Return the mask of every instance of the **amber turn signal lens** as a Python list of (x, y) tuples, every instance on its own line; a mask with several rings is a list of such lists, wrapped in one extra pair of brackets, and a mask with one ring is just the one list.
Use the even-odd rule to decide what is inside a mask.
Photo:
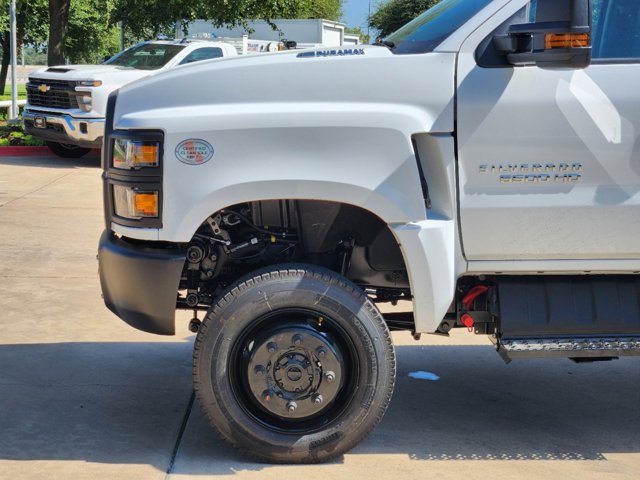
[(134, 192), (135, 213), (137, 216), (146, 217), (158, 217), (158, 192), (148, 193), (144, 193)]
[(123, 185), (113, 185), (114, 211), (115, 215), (124, 218), (130, 219), (155, 218), (159, 218), (159, 192), (151, 190), (142, 191), (135, 188)]
[(569, 48), (590, 47), (590, 35), (586, 33), (581, 34), (547, 34), (545, 37), (545, 49)]

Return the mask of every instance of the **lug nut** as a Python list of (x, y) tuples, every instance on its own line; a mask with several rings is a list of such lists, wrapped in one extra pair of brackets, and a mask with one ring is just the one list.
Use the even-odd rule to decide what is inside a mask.
[(262, 376), (264, 375), (266, 370), (264, 366), (260, 365), (259, 365), (255, 367), (254, 371), (257, 376)]
[(323, 398), (321, 394), (317, 394), (312, 395), (311, 399), (314, 404), (318, 405), (322, 403), (323, 402)]
[(318, 347), (316, 351), (318, 357), (323, 358), (326, 354), (326, 350), (322, 347)]
[(267, 349), (269, 353), (274, 353), (277, 349), (277, 344), (274, 342), (269, 342), (267, 345)]
[(287, 403), (287, 407), (286, 407), (288, 412), (292, 413), (296, 410), (297, 406), (297, 403), (293, 401), (291, 401)]
[(294, 345), (299, 346), (302, 344), (303, 339), (302, 335), (298, 334), (297, 334), (292, 337), (292, 341)]
[(335, 374), (333, 371), (329, 371), (325, 373), (325, 378), (327, 382), (332, 383), (335, 379)]

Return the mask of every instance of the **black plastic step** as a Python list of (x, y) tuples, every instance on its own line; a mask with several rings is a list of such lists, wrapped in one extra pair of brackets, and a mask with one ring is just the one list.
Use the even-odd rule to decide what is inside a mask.
[(541, 358), (548, 357), (581, 358), (635, 356), (640, 356), (640, 336), (629, 336), (627, 337), (598, 337), (576, 338), (514, 338), (501, 340), (498, 345), (498, 352), (507, 360), (522, 358)]
[(498, 351), (508, 361), (515, 358), (547, 357), (598, 358), (640, 355), (640, 275), (587, 275), (541, 276), (505, 276), (497, 279), (499, 311), (498, 320)]

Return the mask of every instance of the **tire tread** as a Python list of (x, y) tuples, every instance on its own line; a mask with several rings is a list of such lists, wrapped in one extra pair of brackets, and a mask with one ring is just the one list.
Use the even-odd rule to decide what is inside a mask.
[[(372, 318), (377, 324), (379, 331), (384, 332), (384, 350), (389, 357), (385, 359), (390, 370), (390, 380), (376, 417), (362, 437), (357, 439), (347, 450), (352, 448), (370, 434), (380, 422), (386, 411), (391, 400), (395, 385), (396, 367), (396, 359), (391, 336), (383, 317), (378, 309), (359, 287), (347, 279), (338, 277), (336, 273), (314, 265), (293, 264), (285, 266), (272, 266), (255, 272), (244, 278), (224, 292), (207, 313), (200, 327), (194, 344), (193, 357), (193, 380), (196, 397), (199, 403), (203, 404), (206, 400), (202, 395), (201, 383), (198, 367), (205, 338), (213, 318), (228, 304), (234, 301), (242, 292), (255, 285), (270, 280), (292, 278), (309, 275), (330, 285), (334, 285), (349, 293), (355, 300), (363, 302)], [(205, 411), (207, 419), (220, 438), (233, 446), (244, 455), (259, 461), (269, 463), (282, 463), (238, 445), (233, 439), (218, 428), (214, 419), (209, 413)], [(286, 462), (293, 464), (310, 464), (326, 462), (328, 458), (301, 457)]]

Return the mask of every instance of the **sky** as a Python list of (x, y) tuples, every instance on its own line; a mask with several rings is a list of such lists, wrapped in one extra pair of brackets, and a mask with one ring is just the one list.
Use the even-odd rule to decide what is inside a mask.
[(350, 27), (355, 27), (360, 26), (365, 33), (367, 30), (367, 19), (369, 12), (369, 4), (374, 12), (376, 7), (382, 0), (343, 0), (343, 11), (344, 13), (342, 21)]

